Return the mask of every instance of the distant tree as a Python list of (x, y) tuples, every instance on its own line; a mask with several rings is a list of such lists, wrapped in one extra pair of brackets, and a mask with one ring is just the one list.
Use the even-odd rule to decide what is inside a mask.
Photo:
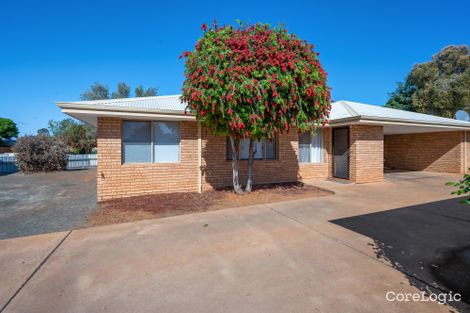
[(70, 118), (68, 118), (60, 121), (49, 121), (49, 128), (50, 132), (53, 136), (67, 144), (70, 148), (73, 153), (83, 153), (87, 154), (92, 153), (94, 148), (96, 148), (96, 128), (90, 125), (78, 122)]
[(138, 97), (147, 97), (156, 96), (157, 94), (157, 88), (153, 87), (147, 88), (145, 91), (144, 88), (141, 86), (139, 86), (135, 88), (135, 96)]
[(50, 136), (50, 131), (46, 128), (42, 128), (37, 131), (37, 135), (46, 136)]
[(109, 99), (109, 88), (106, 86), (97, 82), (95, 82), (91, 87), (90, 91), (85, 91), (81, 96), (81, 100), (98, 100)]
[(1, 118), (0, 116), (0, 143), (2, 143), (2, 139), (10, 139), (14, 137), (17, 137), (19, 132), (17, 127), (15, 123), (10, 119), (6, 118)]
[(387, 105), (389, 107), (452, 118), (458, 109), (470, 110), (470, 51), (467, 45), (461, 46), (448, 46), (432, 57), (431, 61), (414, 65), (404, 82), (398, 83), (396, 90), (391, 93)]
[(388, 107), (409, 111), (415, 111), (412, 101), (412, 96), (415, 89), (413, 85), (407, 80), (405, 83), (399, 82), (397, 83), (397, 87), (395, 91), (389, 94), (390, 97), (387, 103)]
[(125, 83), (123, 82), (121, 82), (117, 84), (117, 91), (113, 92), (111, 96), (113, 99), (124, 98), (129, 98), (130, 94), (131, 87)]
[[(116, 91), (112, 92), (110, 97), (109, 89), (107, 86), (102, 84), (96, 81), (90, 88), (90, 89), (81, 94), (80, 98), (85, 101), (110, 99), (129, 98), (130, 96), (131, 87), (123, 82), (118, 83)], [(135, 97), (147, 97), (156, 96), (158, 90), (156, 87), (152, 87), (145, 89), (141, 86), (138, 86), (135, 90)]]

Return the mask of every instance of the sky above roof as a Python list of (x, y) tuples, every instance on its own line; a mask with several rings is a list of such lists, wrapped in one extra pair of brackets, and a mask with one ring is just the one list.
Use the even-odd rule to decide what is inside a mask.
[(216, 18), (220, 24), (234, 24), (236, 19), (248, 22), (284, 23), (290, 31), (314, 44), (324, 67), (329, 74), (328, 79), (334, 100), (346, 100), (381, 105), (386, 102), (388, 93), (394, 90), (397, 81), (402, 80), (413, 64), (429, 60), (433, 54), (449, 44), (470, 44), (470, 4), (466, 1), (382, 1), (307, 1), (303, 2), (217, 1), (190, 2), (178, 1), (24, 1), (19, 0), (2, 3), (0, 13), (0, 116), (11, 118), (17, 123), (22, 134), (35, 134), (38, 128), (46, 127), (48, 120), (66, 118), (54, 104), (56, 100), (75, 101), (96, 80), (114, 89), (117, 82), (124, 81), (134, 87), (138, 85), (159, 87), (159, 95), (179, 94), (183, 78), (183, 62), (177, 58), (185, 49), (190, 51), (201, 34), (200, 25)]

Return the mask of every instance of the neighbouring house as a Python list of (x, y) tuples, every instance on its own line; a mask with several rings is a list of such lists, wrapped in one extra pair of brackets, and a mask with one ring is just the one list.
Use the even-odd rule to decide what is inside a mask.
[[(261, 141), (256, 144), (255, 183), (271, 183), (335, 177), (358, 183), (381, 182), (384, 178), (384, 169), (448, 172), (463, 174), (469, 165), (467, 157), (470, 137), (470, 123), (451, 119), (346, 101), (339, 101), (332, 104), (329, 125), (315, 134), (299, 134), (295, 131), (282, 134), (272, 141)], [(185, 104), (181, 103), (178, 95), (153, 97), (57, 103), (62, 112), (97, 127), (98, 164), (97, 173), (98, 201), (146, 194), (189, 191), (200, 192), (231, 185), (231, 156), (227, 138), (216, 136), (200, 125), (191, 114), (185, 114)], [(242, 146), (240, 168), (240, 182), (246, 181), (246, 170), (247, 146), (245, 142)]]
[(16, 143), (16, 140), (12, 139), (1, 139), (0, 142), (0, 154), (7, 153), (11, 153), (13, 152), (13, 148)]

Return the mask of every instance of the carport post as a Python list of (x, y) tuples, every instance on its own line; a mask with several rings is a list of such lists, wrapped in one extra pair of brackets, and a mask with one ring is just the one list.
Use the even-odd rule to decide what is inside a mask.
[(198, 140), (198, 193), (202, 193), (202, 147), (201, 128), (201, 124), (198, 120), (197, 128)]
[(463, 170), (464, 174), (467, 172), (467, 133), (468, 132), (464, 131), (464, 172)]

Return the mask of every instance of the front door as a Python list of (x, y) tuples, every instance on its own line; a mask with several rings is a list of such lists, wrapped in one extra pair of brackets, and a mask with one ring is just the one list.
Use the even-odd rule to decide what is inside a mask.
[(333, 128), (333, 176), (338, 178), (349, 179), (349, 128)]

